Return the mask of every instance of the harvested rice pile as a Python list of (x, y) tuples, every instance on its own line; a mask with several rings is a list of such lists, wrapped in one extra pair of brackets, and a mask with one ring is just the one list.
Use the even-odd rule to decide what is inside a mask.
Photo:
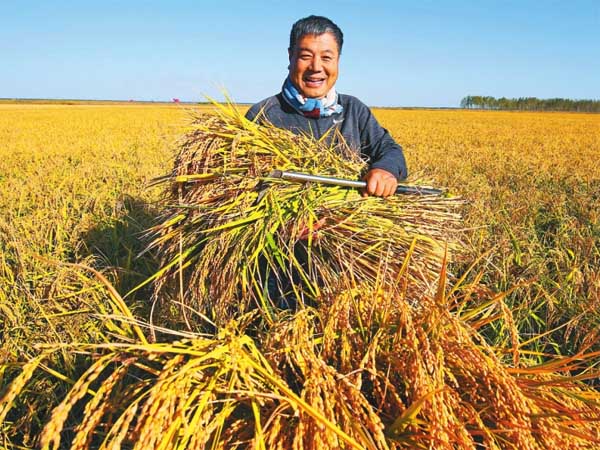
[[(203, 449), (207, 448), (348, 449), (590, 449), (600, 446), (600, 394), (567, 374), (577, 366), (576, 359), (585, 367), (587, 357), (559, 358), (534, 366), (508, 365), (505, 359), (506, 349), (495, 349), (486, 344), (476, 330), (503, 309), (500, 298), (489, 298), (486, 307), (471, 310), (457, 290), (450, 299), (444, 298), (442, 273), (441, 290), (417, 311), (396, 296), (364, 286), (343, 292), (317, 309), (306, 308), (278, 322), (253, 339), (248, 333), (242, 317), (212, 336), (178, 332), (180, 341), (147, 343), (138, 325), (112, 323), (109, 328), (124, 331), (104, 344), (80, 344), (57, 347), (54, 352), (67, 349), (92, 355), (89, 369), (73, 384), (44, 427), (39, 439), (41, 449), (62, 448)], [(51, 355), (45, 354), (27, 365), (0, 403), (0, 423), (27, 380)], [(131, 317), (129, 311), (122, 309), (122, 316)], [(115, 309), (124, 308), (121, 301)]]
[[(456, 250), (460, 221), (456, 210), (461, 201), (447, 196), (396, 195), (385, 199), (370, 197), (363, 198), (358, 190), (317, 184), (297, 184), (268, 177), (274, 169), (289, 170), (354, 179), (366, 170), (367, 164), (355, 154), (285, 130), (257, 125), (247, 120), (230, 105), (221, 107), (218, 115), (198, 117), (183, 140), (172, 175), (161, 180), (169, 184), (164, 221), (152, 231), (155, 237), (151, 247), (158, 249), (163, 269), (158, 276), (160, 288), (170, 280), (179, 286), (171, 291), (185, 300), (185, 305), (221, 324), (244, 312), (258, 307), (271, 321), (273, 308), (284, 302), (295, 304), (312, 304), (339, 285), (340, 276), (352, 278), (353, 282), (383, 283), (392, 287), (401, 273), (407, 282), (409, 301), (413, 301), (430, 287), (440, 271), (445, 252)], [(157, 296), (165, 298), (164, 292), (159, 289)], [(314, 233), (317, 222), (321, 228)]]

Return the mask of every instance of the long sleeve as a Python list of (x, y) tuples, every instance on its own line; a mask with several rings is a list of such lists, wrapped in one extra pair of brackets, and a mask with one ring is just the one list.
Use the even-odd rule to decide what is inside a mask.
[(361, 148), (361, 153), (369, 158), (369, 164), (370, 168), (377, 168), (385, 170), (395, 175), (398, 180), (406, 179), (408, 173), (406, 163), (402, 148), (392, 137), (387, 130), (380, 125), (375, 118), (368, 107), (361, 105), (358, 114)]

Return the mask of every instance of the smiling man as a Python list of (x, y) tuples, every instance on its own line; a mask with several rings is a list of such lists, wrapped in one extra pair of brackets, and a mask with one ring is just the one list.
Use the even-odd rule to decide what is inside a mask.
[(283, 85), (281, 92), (252, 106), (246, 114), (247, 118), (290, 130), (295, 133), (309, 134), (319, 139), (333, 128), (340, 132), (329, 134), (334, 139), (340, 139), (338, 143), (358, 152), (369, 161), (369, 169), (363, 178), (367, 181), (366, 194), (386, 197), (395, 193), (398, 181), (407, 177), (407, 169), (402, 149), (376, 120), (367, 106), (353, 96), (336, 93), (335, 84), (338, 78), (339, 63), (343, 42), (343, 35), (339, 27), (329, 19), (319, 16), (311, 16), (298, 20), (292, 27), (288, 51), (289, 61), (289, 73)]

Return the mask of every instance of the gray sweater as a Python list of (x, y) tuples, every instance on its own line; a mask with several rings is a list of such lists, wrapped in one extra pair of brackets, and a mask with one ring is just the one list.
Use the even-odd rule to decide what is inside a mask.
[(332, 127), (338, 128), (350, 148), (358, 153), (369, 162), (369, 167), (383, 169), (395, 175), (398, 181), (407, 177), (407, 168), (402, 149), (389, 134), (387, 130), (381, 127), (372, 114), (369, 108), (355, 97), (342, 94), (338, 94), (338, 101), (343, 107), (343, 112), (328, 117), (312, 118), (305, 117), (286, 102), (281, 92), (252, 106), (245, 115), (250, 120), (256, 120), (260, 123), (269, 123), (279, 128), (288, 129), (297, 134), (309, 134), (319, 139)]

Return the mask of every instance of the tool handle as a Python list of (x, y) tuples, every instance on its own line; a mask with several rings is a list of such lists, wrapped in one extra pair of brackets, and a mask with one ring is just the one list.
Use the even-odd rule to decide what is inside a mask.
[(276, 176), (285, 180), (299, 182), (312, 182), (324, 184), (357, 188), (362, 188), (366, 187), (366, 182), (326, 176), (314, 175), (304, 173), (283, 171), (274, 171), (277, 172)]
[[(365, 188), (368, 184), (364, 181), (354, 180), (326, 176), (314, 175), (304, 173), (276, 170), (272, 172), (271, 176), (291, 181), (300, 182), (313, 182), (332, 185), (356, 188), (361, 189)], [(397, 185), (396, 194), (432, 195), (440, 195), (444, 192), (438, 189), (415, 186)]]
[(397, 185), (396, 194), (405, 194), (426, 195), (440, 195), (444, 192), (439, 189), (416, 186)]

